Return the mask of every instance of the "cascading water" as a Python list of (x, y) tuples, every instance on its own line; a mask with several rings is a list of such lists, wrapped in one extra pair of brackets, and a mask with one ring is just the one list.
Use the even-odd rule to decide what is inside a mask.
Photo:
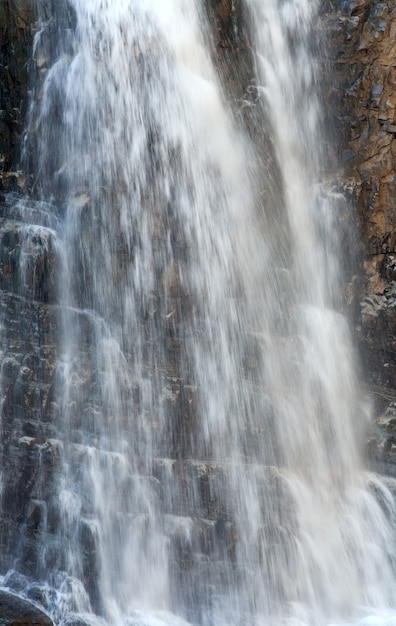
[[(270, 205), (261, 206), (262, 193), (274, 183), (255, 164), (256, 151), (233, 125), (206, 47), (204, 10), (193, 0), (70, 0), (75, 23), (57, 43), (57, 58), (48, 72), (32, 119), (38, 139), (37, 185), (46, 200), (63, 201), (64, 216), (57, 231), (59, 240), (62, 347), (57, 374), (53, 419), (63, 439), (62, 462), (55, 480), (57, 547), (43, 541), (44, 575), (58, 592), (50, 607), (57, 622), (73, 613), (102, 615), (109, 623), (142, 624), (183, 623), (170, 612), (201, 625), (274, 624), (322, 624), (361, 618), (365, 613), (390, 607), (396, 590), (392, 563), (395, 508), (392, 496), (380, 479), (363, 477), (359, 452), (366, 410), (361, 400), (346, 320), (335, 312), (341, 253), (337, 239), (337, 210), (343, 199), (318, 185), (322, 162), (312, 40), (318, 3), (307, 0), (245, 0), (256, 60), (257, 103), (270, 121), (281, 192)], [(40, 50), (42, 31), (36, 37), (36, 55)]]

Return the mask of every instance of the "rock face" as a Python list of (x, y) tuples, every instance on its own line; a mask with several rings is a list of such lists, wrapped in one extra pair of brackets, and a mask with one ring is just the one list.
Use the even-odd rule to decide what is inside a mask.
[[(48, 568), (63, 570), (64, 553), (58, 537), (59, 512), (52, 504), (52, 496), (59, 487), (57, 480), (58, 469), (65, 459), (66, 429), (71, 443), (67, 452), (78, 470), (81, 420), (95, 420), (94, 411), (88, 412), (78, 405), (76, 390), (70, 424), (63, 423), (56, 393), (60, 378), (59, 357), (60, 319), (57, 293), (58, 247), (56, 236), (57, 210), (54, 206), (21, 198), (24, 191), (33, 189), (27, 172), (18, 171), (20, 144), (28, 98), (30, 51), (37, 26), (33, 0), (3, 0), (0, 5), (0, 282), (1, 392), (2, 396), (1, 455), (3, 475), (0, 527), (0, 568), (3, 573), (16, 565), (25, 579), (14, 591), (24, 590), (46, 607), (44, 588), (31, 580), (43, 578)], [(337, 181), (348, 197), (350, 209), (356, 212), (361, 238), (358, 248), (359, 267), (351, 271), (351, 289), (357, 334), (368, 381), (382, 400), (377, 409), (385, 415), (376, 422), (383, 434), (372, 444), (377, 463), (387, 462), (380, 467), (391, 473), (389, 457), (396, 445), (394, 407), (385, 407), (396, 388), (396, 177), (394, 170), (396, 150), (396, 11), (393, 0), (347, 0), (338, 7), (329, 1), (321, 19), (332, 43), (334, 81), (326, 83), (327, 118), (334, 125), (333, 150), (339, 153), (344, 168)], [(173, 364), (169, 405), (173, 402), (172, 459), (158, 459), (149, 480), (163, 510), (166, 529), (178, 557), (172, 565), (174, 592), (186, 606), (199, 602), (199, 584), (211, 585), (218, 575), (210, 561), (213, 544), (220, 546), (219, 569), (223, 560), (232, 560), (235, 540), (232, 516), (221, 496), (222, 468), (185, 459), (191, 440), (190, 432), (196, 398), (193, 385), (180, 385), (178, 368)], [(212, 54), (221, 68), (225, 89), (238, 123), (257, 144), (261, 168), (275, 167), (270, 137), (254, 103), (257, 94), (252, 84), (252, 61), (242, 3), (229, 0), (206, 0), (206, 8), (213, 31)], [(81, 577), (90, 596), (87, 604), (100, 613), (95, 535), (88, 518), (80, 521), (74, 539), (83, 556)], [(0, 593), (0, 624), (52, 623), (31, 604), (19, 602), (10, 594)], [(174, 311), (181, 316), (189, 306), (181, 303), (177, 264), (161, 277)], [(199, 488), (195, 509), (189, 500), (174, 501), (160, 489), (170, 471), (181, 495)], [(42, 52), (34, 61), (34, 72), (44, 76), (49, 62), (51, 31), (49, 27)], [(168, 328), (169, 361), (176, 362), (180, 343), (173, 317)], [(193, 554), (201, 560), (204, 575), (200, 581), (188, 579), (187, 565)], [(95, 391), (98, 385), (93, 376), (84, 375), (75, 383)], [(86, 343), (81, 345), (81, 352), (89, 354), (90, 321), (78, 322), (86, 327)], [(122, 272), (124, 250), (119, 246), (115, 281)], [(278, 529), (268, 526), (274, 545), (279, 544)], [(264, 476), (263, 481), (271, 481), (280, 492), (277, 476)], [(71, 618), (64, 624), (83, 624), (82, 617)], [(48, 2), (48, 11), (57, 10), (56, 3)], [(19, 621), (11, 621), (15, 610), (19, 610)], [(23, 621), (28, 611), (31, 621)], [(71, 24), (72, 16), (63, 16)]]
[(21, 598), (14, 594), (6, 591), (0, 590), (0, 626), (53, 626), (53, 623), (49, 616), (35, 606), (30, 602)]
[(34, 32), (35, 15), (34, 4), (31, 0), (17, 0), (13, 1), (3, 0), (0, 5), (0, 160), (0, 189), (16, 189), (23, 186), (23, 180), (21, 174), (18, 170), (22, 136), (28, 104), (28, 90), (29, 82), (28, 71)]
[[(47, 13), (44, 30), (32, 61), (31, 52), (34, 35), (38, 29), (34, 0), (6, 0), (0, 8), (2, 46), (0, 52), (1, 91), (0, 142), (0, 314), (2, 419), (1, 424), (2, 506), (0, 516), (0, 573), (8, 572), (3, 585), (34, 600), (50, 612), (55, 608), (51, 598), (57, 588), (69, 589), (84, 585), (82, 606), (74, 606), (71, 594), (66, 593), (58, 603), (63, 612), (53, 615), (56, 622), (78, 626), (91, 623), (80, 613), (92, 610), (100, 614), (102, 609), (98, 586), (97, 536), (89, 501), (71, 536), (61, 536), (58, 496), (60, 467), (69, 459), (69, 468), (78, 482), (80, 458), (92, 452), (82, 439), (81, 430), (91, 424), (92, 433), (96, 431), (95, 394), (100, 396), (99, 384), (90, 359), (90, 339), (93, 335), (92, 320), (77, 313), (76, 325), (83, 329), (79, 350), (85, 369), (73, 380), (66, 421), (58, 404), (58, 388), (62, 381), (62, 367), (59, 356), (62, 318), (58, 304), (59, 248), (57, 239), (58, 209), (62, 201), (62, 185), (55, 191), (54, 206), (32, 199), (38, 195), (34, 180), (35, 123), (25, 138), (31, 156), (20, 171), (20, 147), (27, 107), (29, 82), (27, 68), (31, 70), (37, 90), (50, 64), (54, 23), (73, 28), (73, 16), (67, 11), (68, 3), (43, 2), (41, 9)], [(173, 596), (192, 611), (212, 585), (218, 584), (225, 562), (231, 560), (235, 546), (235, 529), (221, 493), (224, 469), (196, 461), (183, 461), (191, 451), (191, 432), (196, 395), (193, 385), (184, 385), (180, 371), (180, 340), (176, 318), (187, 314), (191, 305), (181, 293), (178, 268), (176, 263), (162, 274), (159, 292), (167, 292), (167, 307), (174, 312), (165, 326), (169, 398), (166, 405), (170, 416), (166, 452), (173, 458), (159, 460), (147, 480), (155, 503), (163, 512), (165, 529), (175, 557), (171, 565), (171, 584)], [(262, 141), (263, 168), (270, 157), (271, 147), (253, 103), (257, 95), (250, 85), (252, 60), (244, 29), (244, 18), (240, 6), (227, 0), (206, 2), (208, 17), (214, 32), (212, 53), (217, 63), (226, 69), (223, 75), (225, 89), (240, 125)], [(36, 623), (46, 625), (52, 623), (32, 605), (5, 591), (0, 598), (4, 619), (14, 619), (11, 609), (19, 610), (18, 621), (0, 622), (6, 624)], [(81, 557), (78, 581), (64, 573), (68, 542)], [(114, 281), (121, 280), (126, 254), (121, 241), (114, 254)], [(170, 471), (181, 495), (176, 500), (168, 495), (164, 486), (169, 479), (164, 467)], [(215, 543), (220, 548), (215, 568), (211, 560)], [(57, 165), (50, 162), (43, 165), (52, 174)], [(271, 529), (274, 545), (279, 543), (275, 529)], [(48, 588), (48, 572), (52, 572), (53, 587)], [(80, 397), (89, 398), (87, 405), (81, 406)], [(262, 480), (276, 481), (270, 474)], [(197, 499), (191, 498), (197, 485)], [(10, 574), (15, 567), (17, 575)]]
[(396, 147), (396, 9), (392, 0), (345, 0), (336, 11), (329, 12), (326, 17), (326, 27), (332, 42), (332, 65), (334, 69), (334, 82), (329, 89), (327, 99), (331, 119), (336, 129), (338, 159), (342, 162), (341, 184), (356, 215), (361, 239), (357, 250), (359, 275), (354, 277), (356, 303), (355, 312), (356, 336), (360, 349), (365, 376), (374, 401), (376, 424), (370, 442), (370, 451), (378, 468), (387, 473), (395, 474), (393, 457), (396, 447), (389, 415), (393, 414), (396, 386), (396, 189), (395, 167)]
[(358, 334), (366, 375), (370, 384), (394, 390), (396, 386), (396, 310), (395, 306), (396, 216), (396, 181), (395, 177), (396, 135), (396, 9), (392, 1), (345, 1), (338, 12), (329, 16), (328, 27), (334, 42), (333, 49), (335, 73), (335, 84), (329, 101), (340, 136), (339, 153), (343, 166), (343, 185), (358, 216), (361, 238), (360, 257), (362, 282), (360, 296), (360, 318), (358, 322)]

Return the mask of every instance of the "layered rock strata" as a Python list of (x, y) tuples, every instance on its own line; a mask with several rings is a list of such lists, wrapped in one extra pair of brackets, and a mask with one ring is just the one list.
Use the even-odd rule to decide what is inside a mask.
[[(23, 578), (8, 577), (5, 582), (12, 590), (23, 592), (49, 610), (48, 591), (34, 579), (42, 580), (50, 569), (62, 571), (64, 556), (58, 540), (59, 514), (52, 502), (58, 470), (67, 454), (78, 473), (78, 456), (84, 453), (78, 437), (84, 408), (76, 406), (67, 441), (58, 403), (60, 318), (58, 305), (57, 210), (54, 206), (22, 198), (25, 191), (34, 189), (33, 162), (20, 171), (20, 148), (28, 99), (30, 52), (36, 27), (33, 0), (6, 0), (0, 6), (0, 30), (2, 45), (0, 53), (0, 190), (0, 309), (2, 417), (1, 446), (3, 473), (2, 511), (0, 521), (0, 564), (2, 573), (17, 567)], [(338, 151), (345, 170), (336, 177), (349, 201), (348, 208), (357, 215), (361, 239), (358, 249), (359, 267), (352, 267), (350, 292), (362, 354), (366, 378), (379, 399), (378, 411), (387, 410), (380, 439), (372, 438), (375, 455), (389, 472), (389, 456), (396, 445), (392, 407), (385, 408), (396, 387), (396, 183), (394, 168), (396, 125), (396, 11), (392, 1), (353, 0), (336, 7), (331, 1), (322, 20), (332, 47), (334, 80), (327, 80), (327, 118), (335, 125), (333, 150)], [(232, 516), (221, 496), (223, 467), (187, 459), (196, 392), (191, 385), (181, 385), (176, 365), (180, 341), (171, 319), (168, 330), (170, 411), (173, 415), (172, 458), (156, 460), (153, 476), (147, 476), (157, 503), (162, 510), (168, 534), (178, 557), (172, 565), (175, 593), (183, 604), (194, 606), (205, 593), (198, 580), (189, 578), (187, 563), (199, 558), (205, 584), (212, 585), (220, 575), (222, 560), (232, 560), (235, 538)], [(276, 181), (276, 165), (263, 111), (256, 106), (257, 94), (246, 20), (241, 2), (210, 0), (205, 3), (213, 30), (212, 53), (222, 71), (224, 89), (238, 123), (257, 144), (261, 168), (270, 169)], [(84, 554), (82, 575), (93, 609), (99, 611), (95, 538), (87, 516), (78, 526), (78, 547)], [(34, 61), (34, 72), (39, 81), (50, 63), (51, 26), (48, 30), (48, 54), (39, 54)], [(186, 310), (176, 280), (169, 278), (168, 290), (178, 316)], [(90, 321), (80, 319), (78, 323), (86, 329), (86, 342), (80, 346), (83, 360), (89, 365)], [(177, 501), (164, 489), (169, 471), (179, 486), (175, 492), (186, 495)], [(263, 481), (270, 482), (279, 493), (282, 489), (279, 476), (264, 470)], [(271, 524), (266, 529), (278, 546), (280, 529)], [(215, 543), (219, 548), (217, 572), (212, 568), (211, 557)], [(95, 381), (89, 373), (77, 383), (95, 388)], [(271, 202), (271, 193), (281, 193), (281, 183), (263, 200)], [(123, 262), (121, 247), (116, 258), (119, 269)], [(94, 419), (94, 411), (85, 410), (84, 419)], [(198, 485), (197, 502), (190, 497)]]

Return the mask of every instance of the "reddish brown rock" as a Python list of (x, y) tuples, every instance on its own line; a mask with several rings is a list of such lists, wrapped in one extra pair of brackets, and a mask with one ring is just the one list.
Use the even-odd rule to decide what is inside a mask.
[(356, 0), (343, 2), (341, 9), (328, 15), (326, 25), (332, 41), (334, 79), (325, 101), (337, 130), (338, 154), (342, 164), (342, 184), (348, 195), (352, 210), (356, 211), (361, 235), (360, 252), (361, 289), (359, 294), (360, 314), (357, 322), (359, 339), (365, 372), (370, 385), (384, 387), (393, 392), (396, 388), (396, 308), (394, 294), (396, 276), (386, 270), (396, 251), (396, 11), (393, 0)]

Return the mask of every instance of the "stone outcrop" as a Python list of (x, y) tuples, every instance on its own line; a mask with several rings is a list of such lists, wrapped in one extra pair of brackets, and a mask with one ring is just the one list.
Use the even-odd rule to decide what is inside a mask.
[(396, 387), (396, 311), (395, 302), (396, 272), (396, 176), (395, 172), (396, 142), (396, 9), (392, 1), (353, 0), (342, 3), (340, 10), (328, 16), (327, 27), (332, 44), (334, 81), (328, 100), (340, 140), (338, 152), (343, 166), (342, 185), (358, 218), (360, 234), (360, 262), (361, 280), (359, 297), (360, 307), (357, 331), (366, 375), (370, 384), (393, 391)]
[(0, 590), (0, 626), (53, 626), (53, 622), (48, 615), (38, 608), (31, 602), (20, 597), (15, 594), (5, 590)]
[(333, 84), (328, 85), (327, 98), (329, 117), (335, 129), (337, 159), (342, 165), (340, 184), (357, 218), (360, 239), (357, 249), (357, 274), (353, 279), (355, 294), (355, 318), (356, 336), (360, 350), (364, 373), (373, 400), (376, 418), (370, 441), (369, 452), (380, 471), (395, 474), (393, 457), (396, 451), (392, 418), (396, 393), (396, 147), (396, 10), (393, 0), (346, 0), (334, 11), (328, 12), (325, 21), (332, 52), (331, 62), (334, 73)]

